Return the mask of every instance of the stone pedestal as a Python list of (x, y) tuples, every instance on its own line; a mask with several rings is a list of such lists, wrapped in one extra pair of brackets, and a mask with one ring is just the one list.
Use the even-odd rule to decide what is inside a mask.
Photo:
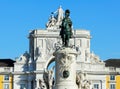
[(63, 48), (59, 50), (54, 53), (56, 65), (55, 66), (55, 70), (56, 68), (55, 73), (55, 80), (56, 78), (55, 82), (55, 86), (54, 89), (78, 89), (77, 85), (76, 84), (76, 59), (77, 53), (75, 49), (69, 48)]

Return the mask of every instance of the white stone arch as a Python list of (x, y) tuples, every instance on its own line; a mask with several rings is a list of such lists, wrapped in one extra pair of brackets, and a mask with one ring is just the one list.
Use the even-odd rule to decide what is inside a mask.
[(45, 83), (47, 87), (47, 89), (52, 89), (50, 88), (54, 85), (53, 82), (55, 81), (54, 78), (54, 72), (55, 74), (54, 67), (55, 69), (54, 65), (53, 68), (51, 65), (50, 69), (48, 68), (50, 64), (54, 62), (55, 61), (55, 57), (53, 56), (51, 56), (46, 62), (44, 68), (43, 78)]
[(47, 61), (45, 65), (45, 69), (47, 69), (50, 64), (54, 61), (55, 61), (55, 57), (53, 56), (51, 56)]

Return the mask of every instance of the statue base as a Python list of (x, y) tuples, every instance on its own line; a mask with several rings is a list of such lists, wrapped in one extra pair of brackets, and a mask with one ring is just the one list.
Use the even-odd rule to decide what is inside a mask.
[(57, 84), (54, 89), (78, 89), (78, 86), (76, 85), (72, 85), (72, 82), (71, 84), (69, 83), (65, 84), (65, 83), (61, 84)]
[(78, 89), (78, 87), (76, 83), (76, 60), (77, 54), (76, 50), (68, 47), (66, 48), (66, 47), (59, 50), (54, 53), (55, 59), (55, 63), (56, 61), (55, 66), (55, 85), (54, 89)]

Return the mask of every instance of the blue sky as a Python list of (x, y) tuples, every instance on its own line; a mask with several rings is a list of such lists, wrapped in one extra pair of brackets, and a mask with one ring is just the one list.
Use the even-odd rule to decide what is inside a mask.
[(50, 13), (54, 11), (61, 5), (64, 10), (66, 9), (70, 9), (71, 13), (71, 18), (73, 22), (73, 25), (74, 29), (83, 29), (90, 30), (92, 38), (91, 41), (91, 51), (94, 51), (95, 54), (99, 55), (102, 60), (108, 59), (111, 58), (120, 58), (120, 0), (0, 0), (0, 58), (10, 58), (15, 59), (13, 58), (18, 57), (27, 50), (28, 52), (29, 50), (29, 42), (28, 37), (27, 39), (30, 30), (38, 29), (42, 28), (43, 30), (45, 27), (45, 25), (48, 20)]

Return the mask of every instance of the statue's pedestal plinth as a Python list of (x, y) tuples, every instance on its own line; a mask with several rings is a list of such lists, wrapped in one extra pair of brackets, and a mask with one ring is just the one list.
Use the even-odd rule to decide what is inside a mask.
[(53, 89), (78, 89), (77, 85), (76, 84), (76, 59), (77, 53), (75, 49), (69, 48), (63, 48), (59, 50), (54, 53), (56, 65), (55, 66), (56, 71), (55, 72), (55, 80), (56, 78), (55, 84), (55, 88)]

